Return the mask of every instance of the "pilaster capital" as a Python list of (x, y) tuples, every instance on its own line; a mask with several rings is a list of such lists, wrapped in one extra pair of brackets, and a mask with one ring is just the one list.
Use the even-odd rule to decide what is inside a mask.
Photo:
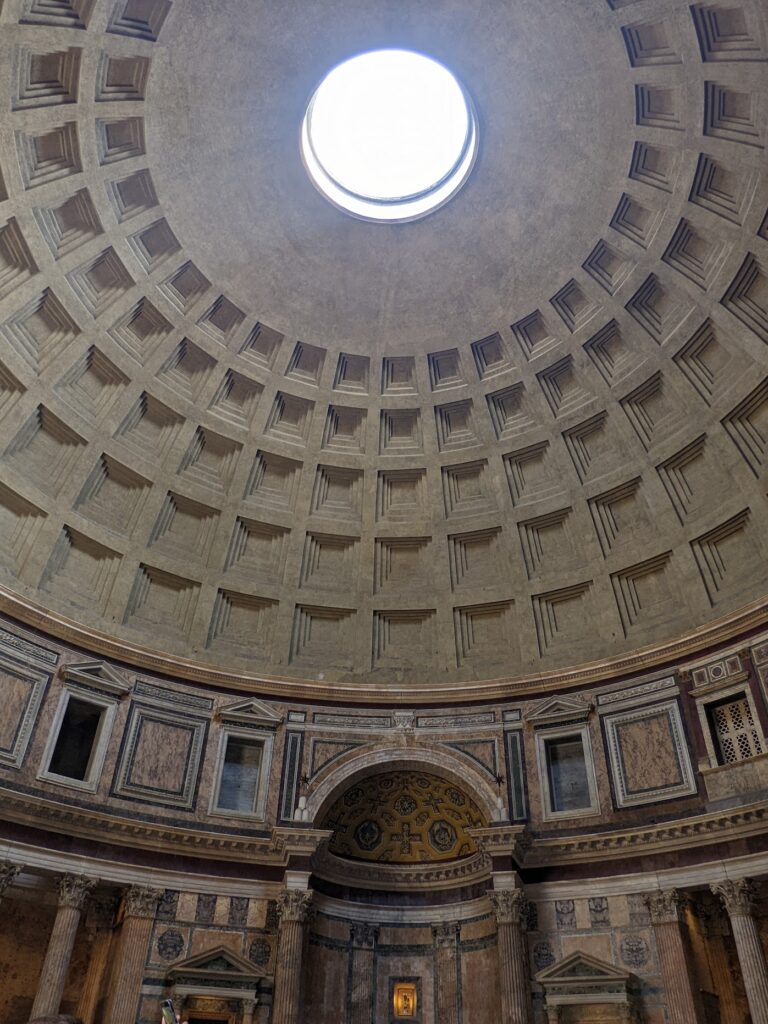
[(674, 923), (680, 922), (682, 909), (685, 903), (685, 896), (675, 888), (666, 890), (659, 890), (644, 895), (643, 899), (647, 907), (653, 924)]
[(16, 864), (8, 860), (4, 860), (0, 862), (0, 899), (6, 890), (13, 882), (18, 873), (22, 870), (22, 866)]
[(313, 894), (312, 890), (284, 889), (278, 899), (278, 913), (281, 923), (292, 922), (304, 923), (311, 917)]
[(437, 948), (451, 949), (455, 949), (459, 939), (461, 926), (459, 922), (442, 922), (432, 926), (432, 933), (434, 942)]
[(163, 892), (158, 889), (133, 885), (126, 890), (124, 895), (125, 905), (125, 913), (127, 917), (149, 918), (153, 919)]
[(82, 875), (63, 874), (59, 877), (58, 888), (58, 906), (82, 910), (88, 896), (98, 882), (98, 879), (92, 879)]
[(90, 899), (86, 923), (86, 927), (92, 932), (108, 931), (112, 927), (119, 902), (118, 896), (106, 896)]
[(488, 894), (494, 908), (497, 924), (510, 924), (525, 928), (528, 901), (523, 891), (519, 889), (491, 889)]
[(367, 923), (354, 923), (350, 929), (350, 937), (353, 946), (359, 948), (373, 948), (378, 938), (380, 930), (378, 926), (371, 925)]
[(711, 883), (710, 888), (713, 893), (720, 898), (729, 915), (750, 916), (755, 912), (755, 903), (758, 895), (756, 885), (751, 879), (744, 878), (736, 880), (724, 880), (720, 882)]

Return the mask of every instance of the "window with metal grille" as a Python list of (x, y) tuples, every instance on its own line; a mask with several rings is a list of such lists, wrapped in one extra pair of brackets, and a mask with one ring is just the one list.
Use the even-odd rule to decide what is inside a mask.
[(708, 707), (708, 714), (713, 736), (718, 752), (718, 760), (723, 764), (729, 764), (749, 758), (762, 753), (762, 747), (749, 702), (745, 695), (741, 694)]

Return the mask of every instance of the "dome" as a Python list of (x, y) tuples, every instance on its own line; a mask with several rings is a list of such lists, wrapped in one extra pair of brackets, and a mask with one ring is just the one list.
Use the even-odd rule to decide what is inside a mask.
[[(0, 513), (3, 606), (28, 622), (143, 664), (182, 666), (185, 674), (292, 692), (426, 694), (499, 693), (532, 678), (557, 684), (629, 666), (640, 651), (647, 665), (763, 614), (768, 332), (763, 108), (765, 85), (760, 23), (697, 7), (648, 13), (642, 4), (481, 2), (473, 11), (414, 9), (403, 22), (378, 3), (351, 4), (340, 24), (320, 3), (287, 22), (273, 3), (145, 1), (97, 30), (84, 8), (30, 2), (14, 50), (18, 72), (5, 86), (11, 126), (0, 160), (2, 171), (2, 432)], [(337, 209), (311, 185), (297, 137), (308, 102), (328, 71), (362, 51), (399, 49), (425, 54), (457, 75), (475, 105), (480, 150), (465, 186), (429, 218), (406, 223), (368, 223)]]
[[(462, 1024), (766, 1020), (768, 1000), (768, 571), (768, 20), (764, 0), (315, 0), (0, 0), (0, 686), (0, 1020), (13, 1023), (154, 1024), (163, 1014), (184, 1024)], [(448, 90), (439, 96), (397, 74), (372, 100), (360, 86), (324, 121), (324, 89), (346, 68), (379, 54), (424, 61)], [(405, 150), (428, 161), (381, 183)], [(353, 161), (336, 161), (342, 135)], [(448, 135), (429, 134), (448, 113)]]

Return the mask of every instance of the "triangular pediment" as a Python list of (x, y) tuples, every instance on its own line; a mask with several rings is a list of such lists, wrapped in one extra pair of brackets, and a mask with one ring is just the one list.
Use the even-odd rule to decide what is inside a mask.
[(103, 691), (118, 696), (128, 694), (132, 688), (132, 682), (130, 678), (104, 661), (88, 661), (66, 665), (63, 669), (63, 675), (66, 680)]
[(591, 710), (592, 705), (579, 698), (564, 696), (556, 696), (545, 700), (535, 707), (527, 717), (527, 721), (534, 724), (555, 724), (559, 722), (570, 721), (586, 720)]
[(576, 951), (563, 960), (540, 971), (536, 976), (536, 980), (544, 985), (551, 984), (563, 985), (569, 983), (576, 984), (587, 981), (592, 983), (601, 982), (626, 983), (630, 977), (629, 972), (582, 952)]
[(179, 977), (194, 978), (200, 982), (214, 982), (221, 979), (229, 979), (244, 983), (255, 981), (266, 976), (257, 966), (224, 946), (218, 946), (176, 962), (170, 966), (167, 973), (169, 978)]
[(218, 717), (223, 720), (259, 725), (269, 728), (275, 728), (281, 724), (283, 720), (282, 716), (276, 714), (269, 705), (255, 698), (249, 698), (221, 707), (218, 712)]

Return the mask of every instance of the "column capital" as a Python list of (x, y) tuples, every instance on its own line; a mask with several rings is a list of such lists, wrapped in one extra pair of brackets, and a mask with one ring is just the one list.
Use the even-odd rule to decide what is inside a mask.
[(64, 874), (59, 877), (58, 888), (58, 906), (63, 907), (68, 907), (73, 909), (82, 910), (88, 896), (99, 880), (80, 875)]
[(459, 938), (461, 926), (460, 922), (442, 922), (432, 926), (432, 934), (435, 945), (439, 948), (455, 948)]
[(378, 938), (380, 930), (378, 926), (371, 925), (367, 923), (354, 923), (350, 929), (350, 938), (353, 946), (359, 948), (373, 948)]
[(164, 891), (153, 888), (134, 885), (127, 888), (124, 895), (125, 907), (125, 913), (127, 917), (148, 918), (154, 918), (160, 900)]
[(711, 883), (710, 888), (713, 893), (720, 898), (729, 915), (751, 916), (755, 910), (755, 903), (758, 895), (756, 885), (751, 879), (744, 878), (736, 880), (724, 880), (720, 882)]
[(490, 890), (488, 894), (494, 908), (497, 924), (512, 924), (525, 928), (528, 901), (522, 889), (497, 889)]
[(16, 864), (9, 860), (0, 861), (0, 896), (1, 898), (5, 891), (13, 882), (18, 873), (22, 870), (22, 866)]
[(309, 918), (312, 911), (313, 890), (284, 889), (280, 894), (278, 901), (278, 913), (281, 923), (293, 921), (304, 924)]
[(681, 920), (681, 912), (685, 902), (685, 896), (675, 888), (666, 890), (659, 890), (644, 895), (643, 899), (648, 909), (653, 924), (676, 923)]

